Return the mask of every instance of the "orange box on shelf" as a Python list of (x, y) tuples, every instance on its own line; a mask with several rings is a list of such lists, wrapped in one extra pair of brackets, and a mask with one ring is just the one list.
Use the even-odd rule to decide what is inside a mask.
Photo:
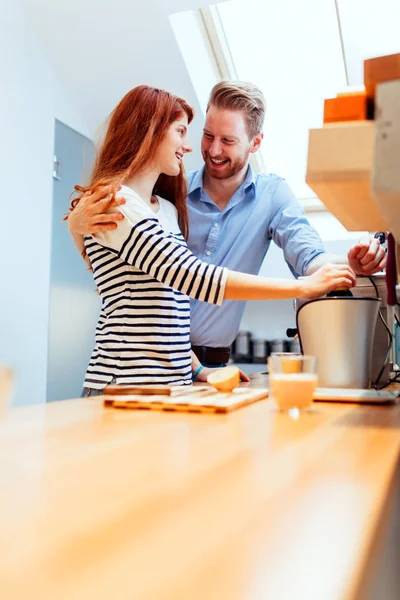
[(343, 95), (338, 95), (338, 97), (324, 100), (324, 123), (330, 123), (350, 121), (359, 121), (366, 120), (369, 116), (367, 108), (367, 98), (365, 91)]
[(364, 61), (364, 84), (366, 88), (367, 96), (371, 98), (375, 97), (375, 89), (377, 84), (397, 79), (400, 79), (400, 53), (368, 59)]

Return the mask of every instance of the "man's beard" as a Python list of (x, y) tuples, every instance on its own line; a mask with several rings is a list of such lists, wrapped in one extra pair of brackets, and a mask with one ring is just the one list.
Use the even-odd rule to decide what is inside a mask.
[(215, 179), (223, 180), (228, 179), (234, 176), (242, 170), (247, 165), (249, 157), (250, 152), (245, 156), (238, 158), (233, 162), (228, 158), (229, 162), (222, 168), (220, 172), (216, 169), (211, 170), (209, 167), (209, 161), (212, 161), (207, 153), (203, 153), (203, 159), (205, 163), (205, 168), (209, 176)]

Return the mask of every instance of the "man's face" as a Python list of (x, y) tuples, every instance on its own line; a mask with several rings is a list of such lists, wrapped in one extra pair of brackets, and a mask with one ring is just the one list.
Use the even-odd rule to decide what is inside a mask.
[(216, 179), (227, 179), (235, 175), (247, 166), (250, 154), (254, 145), (254, 141), (250, 140), (247, 131), (244, 116), (242, 112), (218, 108), (214, 106), (210, 106), (206, 116), (206, 120), (203, 132), (201, 147), (202, 155), (205, 162), (205, 167), (209, 176)]

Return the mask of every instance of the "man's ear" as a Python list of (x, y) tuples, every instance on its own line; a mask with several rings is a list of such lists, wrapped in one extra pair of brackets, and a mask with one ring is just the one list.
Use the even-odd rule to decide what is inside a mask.
[(250, 149), (251, 154), (252, 153), (254, 153), (258, 151), (261, 145), (262, 139), (263, 141), (264, 134), (260, 132), (260, 133), (257, 134), (252, 141)]

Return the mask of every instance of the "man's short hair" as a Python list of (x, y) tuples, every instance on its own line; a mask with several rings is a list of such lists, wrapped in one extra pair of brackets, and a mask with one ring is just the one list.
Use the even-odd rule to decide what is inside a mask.
[(207, 112), (210, 106), (214, 106), (218, 108), (241, 111), (245, 114), (246, 127), (250, 140), (262, 131), (266, 109), (266, 103), (264, 95), (258, 87), (251, 83), (240, 81), (221, 81), (212, 88), (209, 101), (207, 107)]

